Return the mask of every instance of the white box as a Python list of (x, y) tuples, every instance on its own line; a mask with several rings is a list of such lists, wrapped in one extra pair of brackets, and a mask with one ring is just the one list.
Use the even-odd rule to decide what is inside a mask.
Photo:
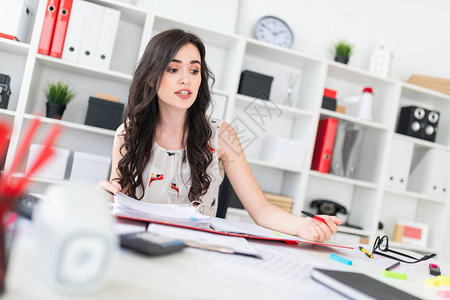
[(279, 165), (283, 165), (292, 167), (302, 169), (304, 160), (305, 152), (305, 145), (300, 141), (284, 138), (266, 138), (261, 152), (261, 160)]
[(29, 30), (32, 17), (32, 13), (30, 7), (26, 1), (22, 0), (0, 0), (0, 33), (11, 37), (22, 42), (26, 42), (28, 35)]
[(403, 190), (407, 190), (406, 189), (408, 182), (410, 169), (413, 155), (414, 145), (413, 143), (396, 139), (393, 139), (391, 149), (390, 155), (388, 163), (388, 169), (387, 174), (385, 180), (386, 186), (389, 186)]
[[(64, 180), (69, 156), (70, 154), (70, 150), (56, 147), (51, 147), (55, 152), (54, 156), (33, 176), (59, 180)], [(35, 144), (31, 144), (27, 163), (26, 170), (27, 172), (39, 156), (44, 147), (43, 145)]]
[(74, 182), (90, 184), (95, 185), (101, 180), (105, 180), (109, 177), (109, 173), (111, 162), (111, 158), (104, 156), (89, 153), (79, 152), (75, 151), (73, 159), (72, 167), (69, 180)]
[(429, 149), (417, 163), (411, 172), (408, 187), (409, 190), (420, 193), (443, 198), (448, 198), (450, 186), (450, 153), (441, 150), (433, 149)]

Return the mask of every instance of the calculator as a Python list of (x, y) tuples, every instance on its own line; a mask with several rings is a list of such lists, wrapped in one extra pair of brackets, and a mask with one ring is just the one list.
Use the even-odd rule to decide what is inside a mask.
[(187, 245), (183, 241), (163, 236), (161, 236), (147, 232), (141, 232), (137, 233), (133, 233), (125, 234), (120, 235), (120, 244), (122, 248), (129, 249), (144, 255), (152, 256), (163, 255), (173, 253), (181, 250), (187, 247)]

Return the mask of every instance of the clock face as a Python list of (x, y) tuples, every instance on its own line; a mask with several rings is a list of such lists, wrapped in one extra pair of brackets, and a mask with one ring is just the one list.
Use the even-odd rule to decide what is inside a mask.
[(262, 41), (279, 46), (288, 48), (292, 45), (294, 36), (292, 31), (288, 25), (282, 20), (276, 17), (272, 16), (265, 16), (258, 21), (255, 28), (255, 34), (256, 38)]

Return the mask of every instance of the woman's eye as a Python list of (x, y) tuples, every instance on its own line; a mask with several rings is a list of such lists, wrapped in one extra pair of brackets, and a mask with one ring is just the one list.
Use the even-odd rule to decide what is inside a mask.
[(167, 71), (171, 73), (174, 73), (178, 70), (175, 68), (168, 68)]
[(191, 70), (191, 74), (195, 74), (194, 75), (199, 73), (199, 70)]

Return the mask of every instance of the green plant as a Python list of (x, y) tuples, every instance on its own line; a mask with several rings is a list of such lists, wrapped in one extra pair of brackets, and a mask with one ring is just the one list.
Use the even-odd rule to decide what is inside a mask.
[(49, 82), (47, 83), (47, 87), (45, 90), (45, 94), (48, 102), (51, 103), (55, 103), (60, 104), (65, 106), (66, 105), (71, 101), (76, 94), (72, 89), (70, 89), (69, 85), (60, 81), (56, 83), (54, 82)]
[(351, 55), (354, 47), (355, 46), (343, 40), (341, 40), (334, 44), (334, 53), (333, 53), (335, 57), (339, 57), (339, 56), (343, 57), (350, 58)]

